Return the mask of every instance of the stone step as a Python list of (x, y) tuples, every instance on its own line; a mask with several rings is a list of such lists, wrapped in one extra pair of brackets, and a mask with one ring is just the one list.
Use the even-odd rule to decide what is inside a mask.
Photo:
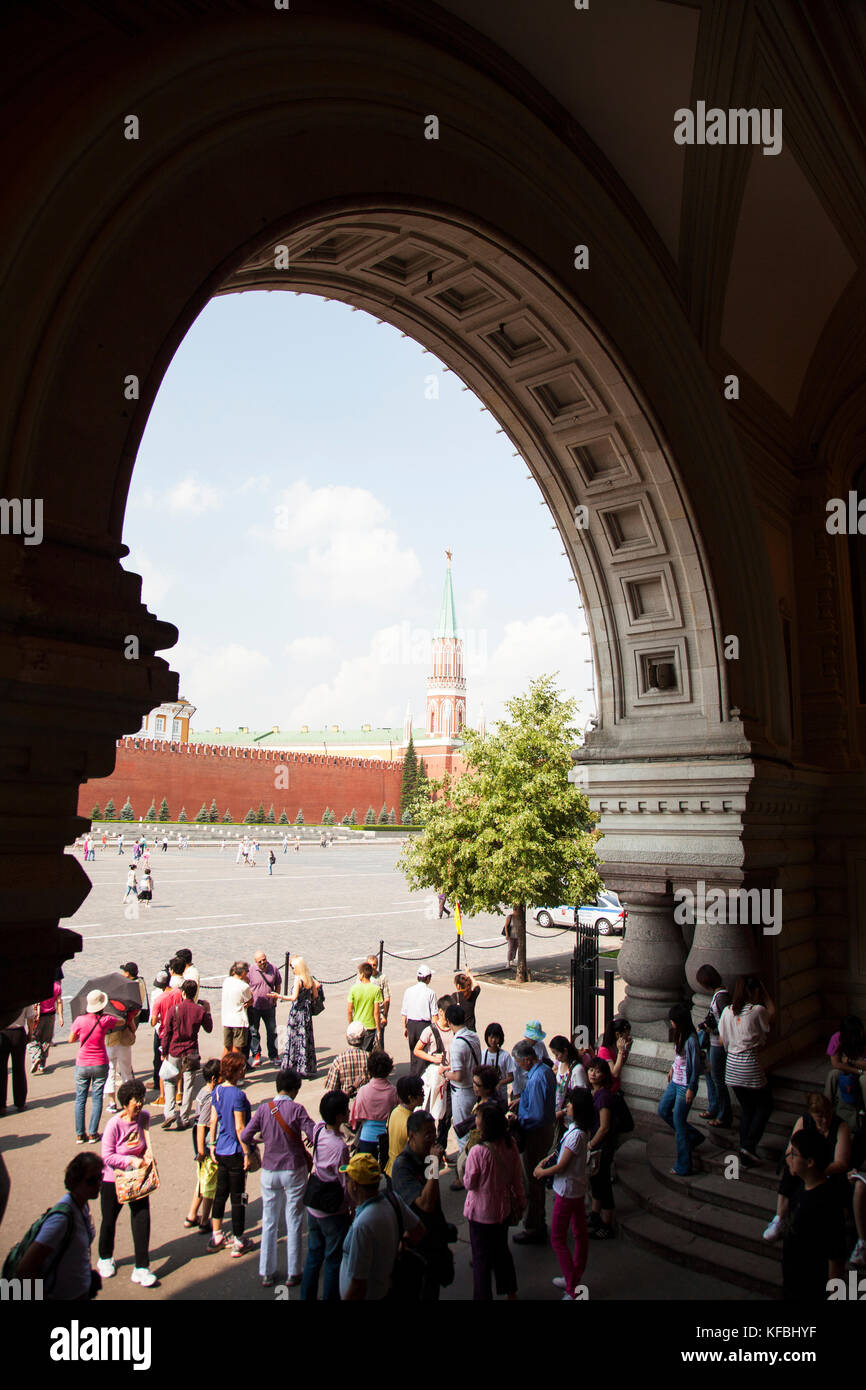
[[(759, 1156), (764, 1160), (760, 1166), (751, 1168), (741, 1163), (739, 1173), (739, 1181), (773, 1194), (778, 1191), (779, 1175), (776, 1165), (778, 1155), (772, 1152), (766, 1135), (759, 1148)], [(700, 1153), (707, 1171), (719, 1174), (723, 1173), (727, 1156), (731, 1154), (738, 1155), (738, 1148), (735, 1141), (726, 1148), (711, 1148), (707, 1145), (701, 1148)], [(771, 1205), (775, 1206), (775, 1197)]]
[(674, 1143), (659, 1136), (645, 1146), (634, 1140), (617, 1150), (616, 1169), (620, 1183), (633, 1195), (640, 1206), (651, 1214), (697, 1236), (746, 1251), (772, 1265), (779, 1265), (782, 1251), (781, 1242), (764, 1242), (762, 1233), (773, 1214), (760, 1190), (710, 1175), (698, 1175), (687, 1180), (671, 1176), (669, 1170), (675, 1156)]
[[(690, 1198), (703, 1205), (721, 1208), (722, 1220), (727, 1212), (735, 1212), (760, 1224), (758, 1238), (775, 1211), (775, 1177), (773, 1191), (768, 1197), (767, 1187), (751, 1178), (762, 1170), (749, 1169), (740, 1163), (738, 1178), (725, 1178), (725, 1157), (708, 1155), (705, 1161), (706, 1146), (702, 1146), (696, 1154), (704, 1169), (690, 1178), (679, 1178), (670, 1173), (675, 1159), (675, 1141), (672, 1135), (653, 1135), (645, 1146), (645, 1161), (655, 1180), (673, 1193)], [(624, 1144), (616, 1157), (626, 1148)], [(718, 1211), (716, 1225), (720, 1221)]]
[[(744, 1289), (754, 1298), (777, 1300), (780, 1296), (780, 1281), (776, 1264), (749, 1251), (737, 1249), (675, 1226), (667, 1220), (637, 1206), (631, 1210), (621, 1209), (619, 1217), (620, 1230), (626, 1239), (662, 1258)], [(631, 1296), (640, 1297), (640, 1292), (635, 1290)]]

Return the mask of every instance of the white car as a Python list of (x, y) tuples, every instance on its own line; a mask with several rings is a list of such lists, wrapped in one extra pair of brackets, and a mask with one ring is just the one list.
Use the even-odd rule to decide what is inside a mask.
[[(603, 890), (598, 895), (594, 904), (582, 906), (578, 909), (580, 925), (596, 925), (600, 936), (606, 936), (614, 933), (624, 934), (627, 917), (627, 911), (615, 892), (611, 890)], [(535, 919), (542, 927), (567, 928), (575, 929), (575, 909), (566, 905), (553, 908), (539, 908), (534, 912)]]

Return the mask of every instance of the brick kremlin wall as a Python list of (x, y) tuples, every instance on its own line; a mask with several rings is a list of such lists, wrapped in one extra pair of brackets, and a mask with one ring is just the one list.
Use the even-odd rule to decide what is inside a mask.
[(115, 770), (109, 777), (87, 781), (80, 787), (78, 813), (88, 817), (94, 804), (103, 809), (112, 798), (118, 815), (128, 796), (136, 819), (145, 815), (153, 801), (158, 811), (163, 796), (167, 800), (172, 820), (184, 808), (191, 822), (202, 806), (216, 797), (220, 820), (228, 809), (235, 821), (242, 821), (249, 809), (263, 803), (266, 813), (272, 803), (277, 820), (284, 809), (291, 822), (302, 808), (306, 824), (318, 822), (328, 806), (339, 821), (354, 808), (360, 823), (372, 804), (377, 817), (383, 804), (399, 813), (402, 762), (393, 762), (218, 745), (171, 743), (128, 737), (118, 741)]

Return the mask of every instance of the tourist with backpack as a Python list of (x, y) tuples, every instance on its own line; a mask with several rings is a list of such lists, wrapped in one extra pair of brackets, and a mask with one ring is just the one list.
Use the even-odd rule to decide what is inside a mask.
[(707, 1137), (688, 1122), (688, 1115), (697, 1093), (702, 1067), (702, 1056), (690, 1008), (684, 1004), (674, 1004), (670, 1010), (670, 1024), (674, 1033), (675, 1057), (668, 1074), (668, 1084), (658, 1104), (658, 1116), (675, 1131), (676, 1139), (676, 1162), (670, 1174), (681, 1177), (690, 1176), (693, 1170), (693, 1152)]
[(393, 1283), (399, 1284), (399, 1271), (395, 1272), (402, 1245), (412, 1246), (420, 1242), (425, 1234), (424, 1224), (395, 1194), (380, 1190), (382, 1171), (378, 1162), (369, 1153), (356, 1153), (340, 1170), (345, 1176), (349, 1199), (355, 1209), (355, 1216), (344, 1241), (339, 1282), (341, 1299), (345, 1301), (381, 1301), (391, 1296)]
[(67, 1166), (64, 1177), (66, 1193), (57, 1203), (33, 1223), (23, 1238), (12, 1250), (3, 1265), (2, 1278), (42, 1280), (42, 1297), (49, 1301), (85, 1301), (95, 1298), (101, 1287), (101, 1278), (91, 1267), (91, 1246), (96, 1233), (88, 1205), (99, 1196), (103, 1167), (101, 1157), (92, 1151), (75, 1156)]

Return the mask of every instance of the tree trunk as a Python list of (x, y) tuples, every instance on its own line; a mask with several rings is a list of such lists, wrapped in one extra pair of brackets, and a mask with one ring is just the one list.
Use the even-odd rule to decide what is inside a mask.
[(517, 959), (516, 982), (521, 983), (529, 982), (531, 978), (527, 967), (526, 952), (526, 919), (525, 904), (518, 904), (513, 906), (513, 924), (517, 929), (517, 936), (518, 946)]

